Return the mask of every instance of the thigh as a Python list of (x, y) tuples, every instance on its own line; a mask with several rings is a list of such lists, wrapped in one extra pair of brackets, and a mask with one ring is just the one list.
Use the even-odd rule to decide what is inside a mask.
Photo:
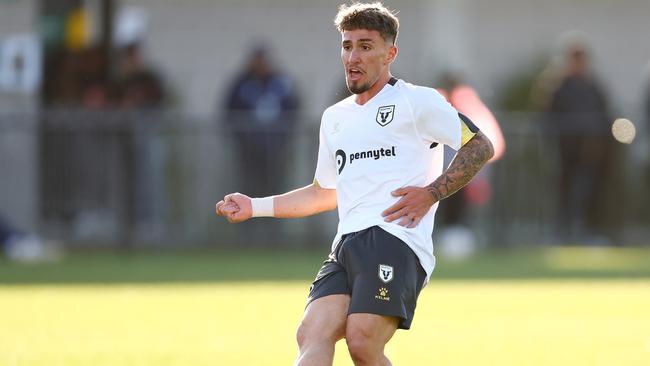
[(299, 333), (305, 338), (326, 338), (335, 341), (343, 338), (345, 334), (347, 315), (350, 299), (350, 295), (340, 294), (321, 297), (310, 302), (307, 307), (300, 325)]
[(347, 274), (344, 267), (338, 262), (336, 252), (329, 255), (330, 256), (323, 264), (318, 273), (310, 288), (307, 302), (308, 306), (317, 299), (331, 295), (348, 295), (351, 293), (347, 279)]
[(343, 246), (344, 256), (344, 265), (347, 271), (348, 280), (351, 290), (351, 302), (348, 314), (365, 313), (399, 318), (398, 328), (409, 329), (413, 318), (417, 299), (426, 278), (426, 274), (420, 265), (416, 255), (404, 242), (379, 227), (372, 227), (356, 236)]

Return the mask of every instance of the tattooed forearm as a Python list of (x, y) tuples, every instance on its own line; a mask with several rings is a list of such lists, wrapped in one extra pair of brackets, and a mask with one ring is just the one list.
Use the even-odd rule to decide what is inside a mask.
[(456, 156), (446, 171), (426, 188), (437, 202), (451, 195), (469, 183), (487, 161), (493, 156), (494, 152), (492, 145), (482, 132), (479, 132), (458, 151)]

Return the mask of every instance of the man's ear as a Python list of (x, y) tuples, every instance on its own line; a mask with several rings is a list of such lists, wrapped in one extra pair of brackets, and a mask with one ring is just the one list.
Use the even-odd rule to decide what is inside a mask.
[(397, 46), (393, 45), (391, 45), (387, 56), (387, 64), (389, 64), (395, 61), (396, 58), (398, 53), (398, 49)]

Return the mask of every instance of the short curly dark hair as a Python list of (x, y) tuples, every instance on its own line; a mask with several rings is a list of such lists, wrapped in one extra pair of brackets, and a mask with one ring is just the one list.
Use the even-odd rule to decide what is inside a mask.
[(395, 44), (397, 38), (399, 27), (399, 21), (395, 13), (387, 8), (380, 2), (370, 3), (363, 3), (355, 2), (350, 4), (341, 4), (338, 9), (334, 22), (337, 29), (341, 32), (360, 29), (374, 30), (379, 32), (384, 41)]

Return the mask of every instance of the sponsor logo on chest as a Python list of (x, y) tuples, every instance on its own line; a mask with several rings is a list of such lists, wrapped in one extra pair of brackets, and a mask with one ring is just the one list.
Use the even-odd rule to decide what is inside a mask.
[(371, 149), (363, 151), (351, 153), (348, 156), (345, 151), (341, 149), (338, 149), (335, 154), (336, 156), (336, 161), (338, 169), (338, 173), (341, 174), (348, 161), (351, 166), (354, 161), (365, 159), (369, 159), (378, 160), (382, 158), (389, 157), (396, 157), (396, 147), (392, 146), (391, 148), (387, 148)]

